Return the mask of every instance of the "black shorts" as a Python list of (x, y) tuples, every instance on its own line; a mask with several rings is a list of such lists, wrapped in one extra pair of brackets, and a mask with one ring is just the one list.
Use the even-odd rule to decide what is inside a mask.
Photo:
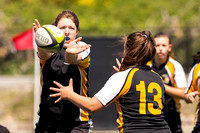
[(92, 122), (91, 120), (87, 121), (72, 122), (69, 123), (57, 121), (52, 121), (54, 122), (43, 120), (42, 121), (41, 117), (38, 123), (36, 123), (35, 133), (91, 133), (92, 131)]
[(165, 119), (166, 123), (167, 122), (170, 129), (172, 133), (182, 133), (181, 123), (180, 114), (181, 113), (177, 112), (173, 111), (175, 112), (164, 113)]

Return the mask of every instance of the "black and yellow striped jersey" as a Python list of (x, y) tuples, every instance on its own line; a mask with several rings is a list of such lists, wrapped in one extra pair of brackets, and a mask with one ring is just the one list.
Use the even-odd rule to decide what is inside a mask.
[(109, 79), (104, 86), (95, 96), (104, 106), (108, 106), (112, 102), (116, 101), (117, 110), (118, 112), (118, 116), (117, 123), (119, 124), (118, 128), (121, 133), (132, 133), (157, 132), (161, 132), (170, 133), (169, 128), (164, 118), (162, 110), (163, 109), (164, 91), (164, 85), (159, 75), (153, 71), (150, 67), (146, 66), (138, 66), (113, 74)]
[(41, 83), (42, 87), (41, 100), (39, 113), (40, 117), (46, 118), (48, 120), (57, 120), (62, 122), (62, 124), (66, 124), (72, 122), (70, 123), (77, 121), (88, 121), (89, 119), (89, 113), (79, 108), (69, 101), (68, 100), (64, 100), (58, 103), (54, 103), (57, 98), (51, 98), (49, 95), (56, 92), (50, 90), (49, 88), (52, 87), (57, 87), (52, 81), (56, 81), (60, 83), (64, 86), (68, 86), (69, 82), (69, 79), (72, 78), (73, 80), (74, 91), (79, 94), (83, 96), (88, 96), (88, 74), (90, 63), (90, 48), (85, 51), (81, 53), (83, 59), (82, 60), (78, 65), (71, 65), (65, 62), (65, 49), (63, 48), (60, 52), (52, 54), (52, 55), (48, 60), (44, 60), (40, 59), (41, 67)]

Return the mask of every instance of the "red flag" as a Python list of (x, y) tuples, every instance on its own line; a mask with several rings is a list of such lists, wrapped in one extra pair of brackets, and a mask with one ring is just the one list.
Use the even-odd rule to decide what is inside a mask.
[(32, 49), (34, 48), (33, 35), (33, 29), (31, 29), (26, 31), (25, 31), (21, 33), (20, 33), (12, 38), (12, 39), (14, 43), (14, 47), (15, 45), (16, 50), (23, 50)]

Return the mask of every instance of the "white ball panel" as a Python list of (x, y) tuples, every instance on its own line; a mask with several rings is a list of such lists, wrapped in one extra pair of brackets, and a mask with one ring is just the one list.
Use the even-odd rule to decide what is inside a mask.
[(35, 36), (35, 40), (38, 46), (47, 46), (52, 44), (53, 42), (48, 32), (42, 27), (41, 27), (36, 31)]

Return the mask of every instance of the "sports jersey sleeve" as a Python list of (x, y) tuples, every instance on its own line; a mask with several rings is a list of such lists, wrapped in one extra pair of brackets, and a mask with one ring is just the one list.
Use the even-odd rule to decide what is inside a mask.
[[(85, 68), (89, 67), (90, 63), (90, 48), (89, 48), (84, 51), (80, 53), (82, 57), (82, 61), (77, 65), (84, 67)], [(82, 44), (87, 44), (84, 42), (80, 41), (77, 43), (81, 45)]]
[(194, 66), (193, 67), (190, 71), (188, 78), (187, 86), (186, 89), (185, 93), (191, 93), (189, 92), (199, 91), (200, 83), (200, 64), (197, 64)]
[[(83, 60), (89, 56), (90, 54), (90, 48), (89, 48), (84, 51), (80, 53), (82, 57), (82, 61)], [(80, 45), (87, 44), (85, 42), (79, 41), (78, 44)]]
[(187, 81), (186, 80), (185, 73), (183, 69), (183, 68), (179, 62), (175, 61), (174, 65), (175, 67), (174, 79), (176, 83), (176, 85), (179, 89), (180, 88), (186, 87), (186, 83)]
[(128, 70), (121, 72), (116, 73), (110, 77), (103, 87), (99, 92), (95, 94), (95, 97), (105, 106), (111, 102), (115, 97), (119, 96), (120, 93), (125, 83), (126, 78), (129, 71), (130, 71), (128, 68)]

